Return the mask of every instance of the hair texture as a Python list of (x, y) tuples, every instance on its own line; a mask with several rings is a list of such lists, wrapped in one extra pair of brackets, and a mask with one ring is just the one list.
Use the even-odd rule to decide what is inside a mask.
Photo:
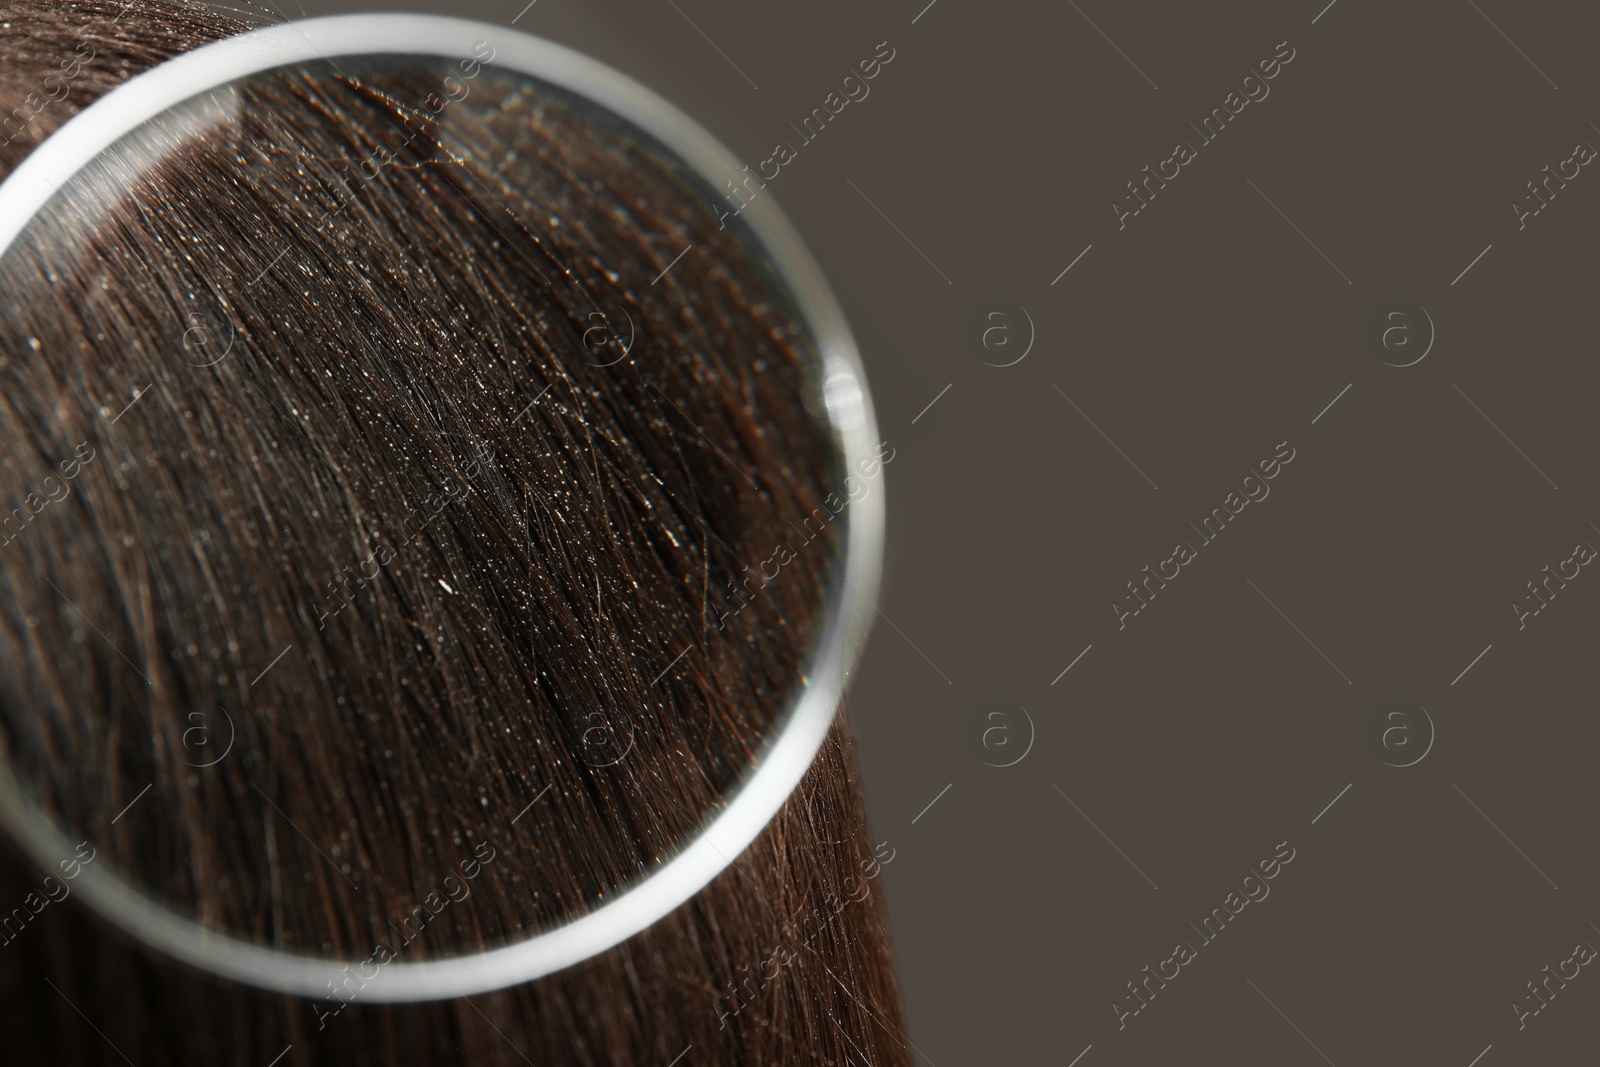
[[(65, 192), (0, 266), (0, 745), (40, 811), (119, 877), (208, 927), (285, 951), (380, 964), (476, 952), (561, 924), (626, 889), (674, 855), (737, 790), (795, 697), (823, 623), (847, 521), (807, 335), (740, 228), (711, 228), (710, 193), (658, 146), (564, 93), (495, 71), (482, 53), (436, 64), (332, 61), (255, 76), (183, 108)], [(624, 945), (552, 977), (471, 1000), (388, 1008), (363, 1003), (359, 976), (314, 1002), (232, 987), (144, 951), (67, 899), (69, 857), (43, 880), (18, 858), (1, 865), (0, 1010), (14, 1048), (55, 1062), (215, 1063), (310, 1062), (666, 1063), (692, 1045), (691, 1064), (907, 1062), (887, 933), (873, 881), (894, 850), (867, 837), (845, 728), (838, 723), (804, 783), (752, 848), (689, 904)], [(97, 95), (169, 56), (245, 27), (205, 7), (92, 0), (66, 5), (0, 0), (0, 175)]]

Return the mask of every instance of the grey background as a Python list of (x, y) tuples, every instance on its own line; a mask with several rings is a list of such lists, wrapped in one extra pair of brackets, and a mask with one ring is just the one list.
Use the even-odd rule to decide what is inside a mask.
[[(927, 1064), (1233, 1062), (1365, 1064), (1573, 1062), (1594, 1044), (1600, 980), (1582, 973), (1519, 1033), (1510, 1001), (1583, 939), (1600, 946), (1593, 682), (1600, 581), (1586, 570), (1520, 632), (1509, 601), (1596, 531), (1592, 250), (1600, 184), (1586, 169), (1520, 232), (1507, 203), (1581, 139), (1598, 145), (1593, 8), (1487, 0), (1187, 4), (891, 2), (787, 4), (710, 0), (278, 4), (286, 15), (409, 7), (503, 22), (574, 46), (646, 82), (700, 120), (754, 167), (882, 40), (896, 59), (770, 186), (837, 287), (862, 348), (885, 437), (893, 444), (887, 587), (852, 699), (875, 834), (898, 849), (884, 878), (917, 1055)], [(1283, 440), (1297, 457), (1124, 631), (1107, 605), (1146, 564), (1153, 565)], [(1179, 140), (1286, 39), (1295, 60), (1121, 232), (1106, 203)], [(1122, 1031), (1110, 1003), (1154, 964), (1283, 840), (1296, 859)], [(1365, 344), (1368, 313), (1395, 297), (1426, 307), (1439, 335), (1427, 359), (1409, 368), (1386, 367)], [(1426, 760), (1405, 769), (1385, 765), (1365, 741), (1372, 710), (1397, 697), (1426, 707), (1438, 736)], [(1038, 339), (1019, 365), (988, 367), (966, 345), (969, 314), (994, 298), (1026, 307)], [(967, 741), (973, 710), (999, 698), (1027, 708), (1037, 736), (1021, 763), (989, 767)]]

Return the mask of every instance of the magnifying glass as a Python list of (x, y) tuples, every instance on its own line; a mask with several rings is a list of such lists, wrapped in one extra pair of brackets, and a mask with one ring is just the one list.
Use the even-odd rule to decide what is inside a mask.
[[(256, 477), (274, 477), (273, 436), (301, 434), (323, 460), (293, 513), (263, 513), (229, 537), (304, 542), (298, 529), (352, 509), (383, 516), (395, 489), (360, 480), (353, 458), (395, 456), (396, 470), (437, 472), (434, 504), (405, 512), (395, 534), (359, 531), (349, 562), (291, 612), (223, 574), (192, 612), (291, 637), (277, 659), (190, 647), (153, 625), (153, 647), (107, 650), (173, 594), (158, 571), (134, 573), (115, 544), (82, 573), (47, 575), (28, 603), (84, 624), (114, 669), (72, 677), (79, 653), (28, 636), (46, 610), (19, 603), (3, 635), (14, 663), (48, 664), (59, 686), (28, 670), (0, 684), (0, 825), (41, 866), (73, 872), (73, 888), (95, 912), (148, 946), (222, 978), (298, 996), (325, 996), (358, 981), (362, 1001), (411, 1001), (476, 994), (543, 976), (615, 946), (695, 895), (753, 841), (794, 790), (820, 748), (869, 625), (882, 554), (883, 492), (868, 485), (884, 461), (864, 375), (844, 318), (816, 265), (768, 193), (730, 213), (726, 187), (746, 169), (704, 129), (641, 85), (569, 50), (501, 27), (420, 15), (362, 15), (275, 25), (193, 50), (127, 82), (63, 125), (0, 186), (0, 369), (65, 385), (151, 356), (96, 348), (97, 279), (129, 276), (130, 255), (155, 257), (152, 280), (115, 291), (116, 309), (183, 373), (239, 383), (237, 411), (164, 409), (158, 380), (111, 402), (81, 389), (97, 436), (76, 476), (125, 483), (125, 507), (191, 510), (197, 542), (137, 558), (208, 560), (207, 524)], [(434, 516), (517, 482), (509, 470), (558, 472), (598, 430), (584, 412), (627, 401), (632, 435), (604, 446), (651, 460), (656, 486), (619, 492), (619, 508), (650, 512), (666, 540), (619, 528), (631, 549), (677, 560), (687, 550), (657, 509), (703, 504), (719, 528), (681, 531), (705, 551), (704, 584), (590, 593), (559, 573), (497, 575), (495, 534), (447, 551), (428, 530)], [(697, 605), (681, 646), (639, 639), (646, 651), (544, 645), (542, 619), (626, 616), (630, 600)], [(445, 635), (397, 622), (382, 634), (428, 668), (405, 677), (357, 618), (381, 586), (422, 619), (432, 598), (475, 597), (487, 604), (481, 635)], [(744, 417), (755, 450), (769, 414), (800, 467), (817, 466), (823, 485), (798, 508), (776, 502), (782, 477), (742, 468), (715, 439)], [(417, 296), (414, 325), (393, 310), (362, 322), (362, 292), (330, 292), (306, 262), (343, 254), (367, 276), (401, 271)], [(332, 350), (369, 361), (374, 381), (311, 412), (270, 393), (273, 373), (297, 373), (294, 396), (321, 396), (305, 368)], [(217, 436), (260, 442), (241, 478), (221, 487), (162, 482)], [(426, 295), (430, 277), (462, 293), (543, 302), (526, 337), (492, 318), (456, 322), (458, 301)], [(782, 401), (739, 413), (713, 409), (695, 383), (717, 374), (760, 375)], [(500, 259), (441, 262), (405, 241), (473, 226)], [(417, 219), (385, 218), (373, 190), (393, 182), (423, 182), (439, 196)], [(692, 484), (677, 456), (709, 445), (752, 492)], [(362, 153), (286, 155), (282, 141), (320, 123), (337, 124)], [(654, 332), (685, 320), (705, 339), (705, 365), (667, 364)], [(806, 568), (822, 591), (813, 604), (762, 614), (786, 567)], [(382, 372), (385, 345), (435, 358), (451, 389)], [(237, 242), (185, 240), (183, 222), (226, 202)], [(639, 262), (638, 233), (659, 223), (668, 238), (699, 233), (705, 242)], [(56, 283), (89, 293), (68, 329), (39, 312)], [(542, 403), (558, 405), (570, 424), (525, 442), (516, 426)], [(134, 454), (146, 425), (195, 429), (159, 457)], [(742, 303), (764, 331), (705, 327), (707, 308)], [(155, 218), (172, 239), (140, 244), (119, 220)], [(603, 507), (555, 479), (553, 509)], [(305, 331), (327, 306), (353, 309), (338, 330)], [(750, 641), (790, 648), (753, 674)], [(685, 256), (705, 258), (675, 297), (670, 276)], [(505, 411), (485, 424), (450, 415), (473, 404)], [(586, 550), (549, 527), (538, 532), (575, 559)], [(471, 694), (512, 692), (522, 680), (528, 696), (493, 704)], [(527, 757), (513, 783), (484, 769)], [(85, 521), (69, 504), (35, 523)], [(253, 412), (271, 432), (228, 423)], [(378, 716), (372, 693), (394, 694)], [(117, 624), (96, 611), (119, 603)]]

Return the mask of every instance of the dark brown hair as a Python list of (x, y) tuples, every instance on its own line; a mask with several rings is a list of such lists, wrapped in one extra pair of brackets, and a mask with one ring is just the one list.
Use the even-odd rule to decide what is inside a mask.
[[(739, 787), (798, 690), (837, 575), (845, 515), (804, 327), (744, 234), (710, 226), (712, 194), (657, 144), (551, 87), (492, 73), (481, 54), (454, 64), (318, 63), (240, 80), (221, 123), (204, 100), (168, 119), (138, 168), (90, 169), (0, 262), (0, 485), (18, 505), (0, 508), (0, 742), (41, 811), (131, 884), (208, 926), (288, 952), (357, 961), (379, 943), (408, 961), (502, 945), (583, 914), (667, 861)], [(35, 909), (41, 878), (15, 859), (0, 869), (0, 907), (23, 904), (26, 927), (0, 932), (0, 1003), (28, 1053), (68, 1062), (269, 1062), (407, 1062), (665, 1063), (692, 1045), (692, 1063), (905, 1062), (893, 976), (874, 878), (894, 849), (868, 839), (841, 726), (762, 839), (691, 903), (623, 946), (547, 979), (466, 1001), (392, 1008), (363, 1004), (357, 984), (316, 1003), (229, 987), (137, 949), (73, 904)], [(242, 28), (205, 8), (89, 0), (69, 6), (3, 2), (0, 166), (8, 170), (77, 108), (162, 58)]]

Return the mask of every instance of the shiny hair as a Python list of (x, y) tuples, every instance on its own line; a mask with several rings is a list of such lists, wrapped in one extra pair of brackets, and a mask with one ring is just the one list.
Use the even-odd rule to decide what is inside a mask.
[[(166, 147), (135, 176), (89, 172), (85, 207), (43, 213), (0, 271), (0, 743), (44, 812), (84, 847), (43, 877), (17, 852), (0, 866), (0, 1007), (14, 1050), (59, 1062), (217, 1063), (408, 1062), (666, 1063), (692, 1046), (693, 1063), (907, 1062), (877, 876), (894, 847), (867, 837), (845, 728), (838, 723), (806, 780), (754, 846), (688, 905), (619, 947), (549, 978), (470, 999), (390, 1008), (362, 1002), (359, 979), (312, 1001), (229, 986), (139, 948), (72, 900), (68, 863), (105, 868), (209, 928), (296, 953), (384, 964), (377, 949), (419, 960), (500, 945), (581, 915), (669, 860), (747, 776), (799, 686), (829, 598), (847, 521), (802, 326), (768, 269), (707, 209), (714, 196), (652, 145), (557, 92), (479, 73), (478, 55), (445, 72), (473, 103), (427, 69), (319, 65), (248, 78), (235, 89), (245, 119), (219, 136), (202, 104), (158, 137)], [(72, 114), (128, 76), (244, 26), (204, 6), (1, 0), (0, 176)]]

